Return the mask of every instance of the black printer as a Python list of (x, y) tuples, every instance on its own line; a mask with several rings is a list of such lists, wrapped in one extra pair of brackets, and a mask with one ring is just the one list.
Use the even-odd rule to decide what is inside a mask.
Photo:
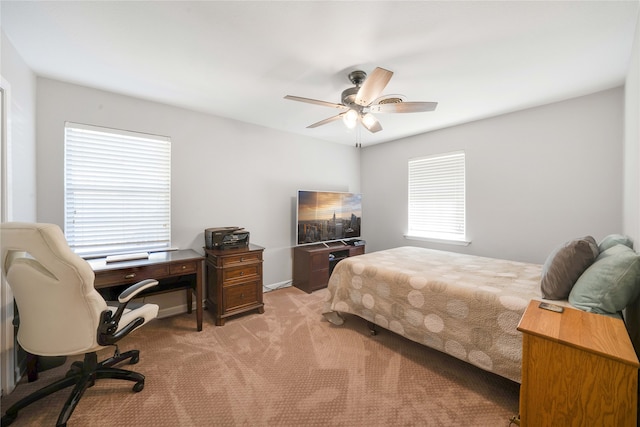
[(204, 233), (205, 239), (205, 247), (208, 249), (231, 249), (245, 247), (249, 245), (249, 238), (250, 232), (241, 227), (220, 227), (216, 228), (207, 228)]

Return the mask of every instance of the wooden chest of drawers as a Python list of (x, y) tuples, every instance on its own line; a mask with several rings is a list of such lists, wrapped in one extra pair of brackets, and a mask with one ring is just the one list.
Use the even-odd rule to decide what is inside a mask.
[(264, 248), (250, 243), (248, 247), (236, 249), (206, 249), (207, 292), (206, 303), (208, 309), (213, 313), (216, 325), (223, 326), (227, 317), (256, 309), (260, 313), (264, 313), (263, 294), (262, 257)]

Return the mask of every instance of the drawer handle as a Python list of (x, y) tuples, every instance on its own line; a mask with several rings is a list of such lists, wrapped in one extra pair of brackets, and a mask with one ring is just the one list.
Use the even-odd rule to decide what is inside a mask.
[(244, 271), (241, 271), (240, 274), (242, 277), (244, 275)]
[(182, 270), (184, 270), (188, 267), (185, 265), (183, 265), (181, 266)]
[(241, 299), (244, 299), (244, 293), (241, 293), (240, 297), (241, 295)]
[(245, 260), (242, 256), (240, 259), (241, 262), (244, 262)]
[(136, 273), (131, 273), (126, 275), (123, 277), (126, 279), (131, 279), (136, 277)]

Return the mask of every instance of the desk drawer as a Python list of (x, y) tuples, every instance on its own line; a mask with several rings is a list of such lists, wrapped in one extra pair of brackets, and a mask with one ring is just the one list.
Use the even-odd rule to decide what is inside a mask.
[(248, 263), (256, 263), (261, 262), (262, 258), (262, 251), (255, 251), (253, 252), (247, 252), (242, 254), (231, 256), (226, 257), (222, 257), (221, 262), (221, 267), (228, 267)]
[(223, 277), (223, 286), (227, 286), (240, 281), (242, 282), (259, 279), (261, 276), (261, 270), (262, 264), (251, 264), (242, 266), (223, 269), (222, 273)]
[(241, 284), (224, 288), (223, 303), (225, 312), (231, 310), (254, 304), (258, 301), (258, 287), (261, 286), (259, 282), (253, 282), (251, 283)]
[(96, 273), (95, 282), (95, 288), (99, 288), (108, 286), (134, 283), (146, 279), (153, 279), (169, 275), (169, 265), (166, 264), (162, 265), (154, 265), (142, 267), (135, 267)]
[(187, 262), (176, 263), (170, 264), (170, 272), (172, 275), (187, 274), (191, 274), (197, 272), (199, 262), (193, 261), (185, 261)]

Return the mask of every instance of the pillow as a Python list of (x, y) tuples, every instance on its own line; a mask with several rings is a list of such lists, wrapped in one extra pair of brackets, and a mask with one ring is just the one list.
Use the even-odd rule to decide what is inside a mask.
[(554, 300), (566, 299), (575, 283), (580, 276), (595, 260), (598, 255), (598, 247), (594, 238), (590, 236), (570, 241), (555, 249), (548, 257), (543, 266), (541, 280), (541, 290), (543, 298)]
[(597, 256), (595, 261), (597, 261), (607, 257), (610, 256), (623, 252), (631, 250), (629, 247), (624, 244), (617, 244), (599, 253), (599, 255)]
[(634, 242), (630, 237), (618, 234), (612, 234), (607, 236), (598, 244), (599, 252), (603, 252), (612, 247), (618, 244), (621, 244), (633, 249)]
[(619, 244), (606, 250), (604, 255), (585, 270), (575, 284), (569, 296), (569, 303), (582, 310), (603, 314), (612, 314), (620, 312), (640, 295), (640, 255), (625, 245)]

